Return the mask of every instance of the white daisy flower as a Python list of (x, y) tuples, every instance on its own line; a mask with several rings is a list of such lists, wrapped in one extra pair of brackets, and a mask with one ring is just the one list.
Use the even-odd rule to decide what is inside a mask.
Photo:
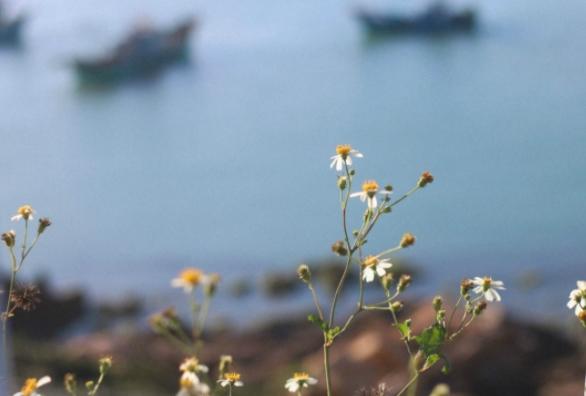
[(184, 361), (180, 366), (180, 371), (184, 372), (201, 373), (207, 373), (209, 370), (207, 366), (200, 364), (198, 359), (194, 357), (192, 357), (184, 360)]
[(190, 371), (184, 371), (181, 377), (180, 382), (180, 389), (176, 396), (209, 396), (210, 392), (210, 387), (206, 384), (201, 382), (195, 373)]
[(373, 180), (368, 180), (363, 183), (362, 187), (362, 191), (353, 193), (349, 197), (359, 197), (362, 202), (366, 201), (369, 209), (372, 210), (377, 208), (378, 204), (376, 195), (378, 193), (385, 196), (391, 194), (391, 191), (379, 191), (379, 186), (377, 182)]
[(222, 387), (231, 386), (240, 387), (244, 385), (244, 383), (240, 380), (241, 376), (239, 373), (233, 372), (228, 373), (224, 374), (223, 378), (217, 381)]
[(574, 309), (576, 316), (579, 316), (580, 312), (586, 310), (586, 281), (577, 281), (577, 289), (572, 290), (569, 296), (569, 300), (566, 306), (570, 309)]
[(362, 278), (367, 282), (371, 282), (375, 279), (375, 275), (381, 277), (385, 276), (388, 269), (392, 267), (392, 263), (387, 259), (380, 259), (376, 256), (368, 256), (362, 261), (363, 273)]
[(292, 378), (287, 379), (284, 387), (290, 392), (293, 393), (298, 392), (302, 388), (306, 388), (310, 385), (314, 385), (318, 382), (317, 379), (310, 377), (307, 373), (303, 372), (295, 372)]
[(179, 276), (171, 281), (172, 287), (180, 288), (184, 289), (185, 293), (192, 293), (193, 289), (203, 282), (205, 278), (204, 274), (201, 270), (194, 268), (187, 268), (182, 271)]
[(36, 391), (41, 387), (51, 382), (51, 378), (49, 376), (45, 376), (39, 379), (33, 378), (28, 378), (19, 392), (16, 393), (12, 396), (42, 396)]
[(496, 281), (489, 277), (485, 276), (486, 277), (476, 277), (472, 279), (472, 283), (474, 287), (473, 291), (478, 294), (482, 294), (486, 301), (490, 302), (495, 301), (501, 301), (501, 297), (497, 290), (505, 290), (504, 285), (502, 281)]
[(36, 211), (29, 205), (24, 205), (20, 207), (19, 207), (17, 211), (17, 214), (11, 217), (11, 221), (18, 221), (22, 219), (27, 220), (31, 220), (33, 219), (33, 215)]
[(331, 157), (332, 163), (331, 161), (330, 168), (335, 167), (336, 171), (342, 171), (345, 163), (348, 166), (352, 166), (352, 157), (358, 158), (362, 158), (363, 156), (360, 152), (354, 149), (348, 144), (338, 145), (336, 148), (336, 155)]

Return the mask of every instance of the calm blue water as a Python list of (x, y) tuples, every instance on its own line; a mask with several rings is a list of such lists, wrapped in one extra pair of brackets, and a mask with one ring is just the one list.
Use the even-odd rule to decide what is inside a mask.
[[(182, 267), (192, 265), (220, 272), (225, 278), (258, 277), (264, 270), (294, 269), (300, 261), (328, 257), (331, 242), (340, 238), (335, 175), (327, 166), (335, 144), (350, 142), (366, 155), (357, 162), (359, 175), (392, 183), (398, 192), (409, 189), (423, 169), (431, 169), (437, 182), (394, 211), (371, 240), (373, 252), (395, 244), (406, 229), (418, 235), (417, 247), (401, 254), (426, 268), (426, 284), (443, 288), (465, 276), (492, 274), (510, 285), (509, 300), (518, 307), (561, 309), (576, 277), (585, 277), (586, 111), (586, 2), (502, 1), (481, 3), (482, 29), (474, 36), (428, 40), (415, 37), (368, 42), (350, 15), (353, 2), (333, 1), (220, 0), (212, 2), (137, 0), (90, 3), (68, 0), (24, 2), (30, 16), (23, 50), (0, 50), (0, 168), (2, 172), (0, 228), (11, 228), (8, 218), (20, 203), (30, 203), (55, 223), (27, 264), (26, 275), (47, 274), (60, 286), (84, 285), (100, 299), (128, 293), (155, 295), (163, 299), (177, 294), (168, 288), (169, 281)], [(188, 14), (199, 14), (204, 22), (192, 48), (192, 65), (174, 68), (159, 79), (98, 92), (80, 89), (67, 63), (74, 55), (98, 53), (115, 43), (139, 16), (150, 15), (157, 24), (170, 24)], [(547, 284), (529, 294), (516, 286), (519, 275), (537, 269)], [(361, 206), (354, 206), (357, 221)]]

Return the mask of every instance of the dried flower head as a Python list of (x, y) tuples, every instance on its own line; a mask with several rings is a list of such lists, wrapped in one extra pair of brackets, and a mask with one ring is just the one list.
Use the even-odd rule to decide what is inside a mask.
[(52, 224), (51, 220), (48, 218), (40, 218), (39, 220), (39, 224), (37, 232), (39, 235), (43, 233), (46, 229), (47, 228), (51, 226)]
[(307, 283), (311, 281), (311, 272), (309, 266), (305, 264), (302, 264), (298, 267), (297, 272), (298, 276), (300, 280)]
[(348, 254), (348, 250), (345, 242), (340, 240), (339, 240), (332, 244), (331, 249), (334, 253), (340, 256), (345, 256)]
[(404, 291), (411, 283), (412, 279), (410, 275), (408, 274), (402, 274), (400, 278), (397, 286), (397, 290), (400, 292)]
[(414, 235), (408, 232), (406, 233), (405, 233), (401, 239), (400, 244), (400, 245), (402, 248), (406, 248), (413, 245), (415, 243), (416, 239)]
[(38, 287), (34, 285), (26, 285), (18, 288), (14, 291), (10, 297), (11, 304), (13, 310), (31, 311), (35, 309), (40, 302), (41, 301), (40, 296), (41, 293)]
[(422, 188), (431, 183), (434, 181), (434, 177), (433, 176), (429, 171), (424, 171), (426, 172), (423, 172), (419, 179), (418, 184), (419, 187)]
[(3, 240), (7, 247), (13, 247), (15, 244), (16, 238), (16, 234), (14, 230), (10, 230), (2, 234), (1, 236), (2, 242)]

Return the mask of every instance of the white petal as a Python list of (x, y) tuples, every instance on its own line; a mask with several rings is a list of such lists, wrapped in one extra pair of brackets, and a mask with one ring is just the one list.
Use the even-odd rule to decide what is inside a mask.
[(352, 198), (357, 197), (361, 197), (361, 201), (362, 199), (362, 195), (364, 195), (364, 193), (362, 192), (353, 192), (355, 193), (351, 193), (350, 196)]
[(22, 392), (18, 392), (13, 395), (14, 396), (23, 396), (23, 393)]
[(51, 378), (49, 376), (45, 376), (41, 378), (40, 378), (37, 383), (37, 388), (45, 385), (50, 383), (51, 382)]
[(370, 267), (363, 270), (364, 273), (363, 276), (366, 281), (367, 282), (371, 282), (374, 280), (375, 276), (375, 271), (371, 268)]
[(571, 300), (567, 303), (567, 307), (570, 309), (573, 309), (577, 304), (577, 302), (573, 299)]
[(380, 277), (381, 277), (385, 276), (386, 272), (384, 268), (383, 268), (379, 265), (376, 266), (376, 271), (379, 276)]
[(207, 366), (203, 365), (198, 365), (197, 368), (200, 372), (207, 373), (209, 370)]
[(314, 378), (310, 377), (307, 379), (307, 383), (309, 383), (311, 385), (317, 384), (318, 380)]
[(352, 164), (352, 160), (351, 156), (347, 156), (346, 160), (346, 164), (349, 166), (353, 165)]
[(234, 384), (234, 386), (239, 387), (241, 387), (245, 384), (241, 381), (236, 381)]
[(491, 289), (492, 293), (494, 296), (496, 300), (497, 301), (501, 301), (501, 297), (499, 293), (494, 289)]
[(287, 388), (289, 392), (294, 393), (295, 391), (296, 393), (299, 388), (299, 385), (296, 380), (295, 382), (289, 384)]
[(580, 281), (577, 281), (577, 285), (580, 290), (586, 290), (586, 281), (582, 281), (584, 280)]
[(358, 151), (354, 149), (352, 149), (351, 152), (352, 155), (357, 158), (363, 158), (363, 154)]
[(23, 216), (19, 214), (11, 217), (11, 221), (20, 221), (18, 220), (22, 219)]
[(491, 294), (492, 290), (490, 289), (485, 292), (484, 291), (484, 296), (486, 300), (490, 302), (494, 301), (494, 297), (492, 293)]
[(575, 315), (577, 316), (581, 315), (580, 314), (583, 310), (581, 306), (580, 305), (576, 305), (575, 310)]
[(180, 288), (185, 286), (185, 282), (181, 279), (180, 278), (176, 278), (171, 281), (171, 282), (172, 287)]
[(369, 196), (368, 201), (368, 207), (371, 209), (375, 209), (377, 206), (377, 200), (376, 196), (373, 196), (371, 199)]

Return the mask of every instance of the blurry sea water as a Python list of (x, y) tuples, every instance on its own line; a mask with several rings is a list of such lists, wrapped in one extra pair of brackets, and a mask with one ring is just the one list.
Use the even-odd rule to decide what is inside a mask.
[[(9, 218), (20, 203), (29, 203), (55, 223), (25, 266), (27, 276), (46, 274), (60, 287), (84, 286), (97, 298), (110, 298), (131, 293), (148, 296), (159, 304), (181, 298), (180, 293), (169, 288), (169, 281), (183, 266), (196, 266), (221, 273), (228, 282), (243, 277), (256, 280), (267, 270), (294, 271), (298, 262), (329, 257), (329, 245), (341, 236), (334, 172), (327, 165), (337, 143), (351, 143), (366, 155), (356, 162), (359, 181), (366, 177), (393, 184), (397, 194), (410, 188), (423, 170), (432, 170), (437, 182), (397, 208), (368, 243), (373, 253), (395, 244), (405, 230), (418, 236), (417, 246), (399, 254), (423, 267), (422, 294), (456, 288), (461, 277), (490, 274), (509, 285), (506, 296), (509, 306), (532, 313), (563, 311), (566, 296), (577, 278), (585, 278), (586, 197), (586, 26), (583, 22), (586, 3), (576, 0), (557, 2), (520, 0), (475, 3), (481, 13), (481, 26), (477, 34), (430, 39), (413, 37), (368, 41), (351, 15), (355, 3), (335, 1), (222, 0), (210, 2), (141, 0), (88, 2), (56, 0), (19, 3), (30, 16), (21, 50), (0, 49), (0, 166), (2, 177), (0, 228), (10, 228)], [(103, 90), (80, 89), (69, 65), (74, 56), (98, 54), (113, 46), (139, 18), (150, 17), (155, 25), (170, 25), (188, 15), (198, 15), (203, 25), (192, 42), (191, 63), (173, 68), (156, 79)], [(230, 315), (264, 306), (254, 298), (237, 301), (227, 300), (213, 309)], [(534, 290), (524, 290), (518, 279), (532, 273), (544, 283)], [(351, 208), (358, 222), (362, 207), (357, 201)]]

